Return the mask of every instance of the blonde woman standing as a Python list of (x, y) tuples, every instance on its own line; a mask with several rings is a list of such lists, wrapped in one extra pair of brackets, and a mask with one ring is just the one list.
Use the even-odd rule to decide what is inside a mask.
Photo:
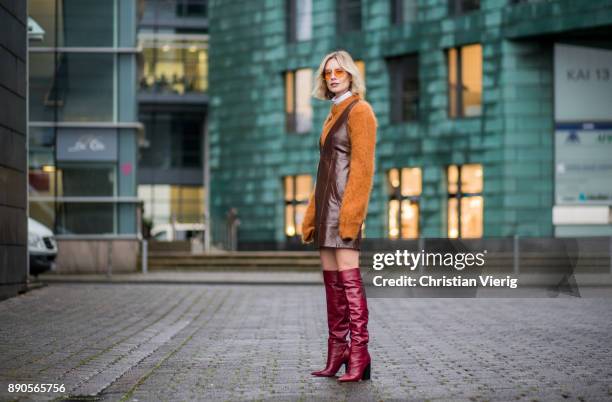
[[(332, 377), (345, 364), (346, 373), (337, 380), (344, 382), (370, 379), (371, 359), (368, 350), (369, 333), (367, 327), (369, 315), (359, 264), (359, 255), (362, 225), (366, 217), (374, 170), (377, 120), (371, 106), (364, 99), (365, 89), (363, 78), (349, 53), (341, 50), (326, 55), (318, 68), (313, 97), (332, 101), (330, 112), (324, 124), (320, 140), (320, 158), (315, 189), (311, 195), (302, 226), (302, 243), (313, 243), (319, 250), (322, 264), (327, 306), (327, 321), (329, 330), (327, 364), (324, 370), (314, 371), (312, 375)], [(350, 347), (346, 338), (350, 332)]]

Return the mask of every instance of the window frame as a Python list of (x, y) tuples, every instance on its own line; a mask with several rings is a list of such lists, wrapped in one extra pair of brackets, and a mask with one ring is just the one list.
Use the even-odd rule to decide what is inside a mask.
[[(111, 231), (103, 231), (100, 233), (110, 234), (114, 234), (118, 233), (119, 223), (119, 212), (120, 204), (112, 199), (118, 197), (119, 189), (119, 179), (117, 161), (98, 161), (94, 162), (80, 161), (57, 161), (54, 169), (55, 181), (56, 184), (54, 202), (54, 232), (61, 235), (84, 234), (86, 235), (98, 233), (97, 230), (89, 232), (71, 232), (70, 220), (73, 214), (77, 213), (79, 207), (86, 206), (96, 206), (101, 209), (108, 208), (105, 212), (112, 216)], [(91, 168), (108, 169), (109, 173), (109, 177), (112, 177), (112, 189), (111, 194), (66, 194), (64, 171), (68, 169), (76, 170), (81, 169), (93, 169)], [(89, 198), (106, 199), (108, 201), (93, 202), (84, 200)], [(68, 201), (72, 198), (82, 199), (84, 201)], [(37, 202), (36, 198), (30, 201)], [(62, 185), (60, 189), (59, 185), (60, 181)]]
[[(338, 34), (343, 34), (351, 32), (358, 32), (363, 30), (363, 15), (362, 11), (363, 5), (361, 0), (336, 0), (335, 10), (336, 12), (336, 29)], [(352, 7), (359, 10), (359, 18), (356, 26), (351, 26), (348, 11), (352, 11)]]
[[(481, 118), (483, 114), (482, 111), (482, 96), (483, 84), (482, 79), (483, 75), (482, 50), (482, 43), (468, 43), (445, 49), (447, 76), (447, 117), (450, 119), (460, 119)], [(464, 48), (477, 45), (480, 46), (481, 52), (481, 68), (480, 75), (481, 79), (480, 84), (481, 95), (480, 104), (481, 110), (479, 114), (471, 115), (466, 115), (464, 105), (463, 64), (463, 52)], [(456, 75), (456, 88), (453, 90), (451, 83), (450, 54), (452, 50), (456, 51), (456, 63), (455, 67)], [(453, 100), (455, 103), (455, 114), (453, 115), (452, 110)], [(455, 98), (453, 99), (453, 94)]]
[[(423, 192), (423, 171), (422, 167), (416, 166), (404, 166), (391, 168), (386, 171), (387, 197), (387, 212), (386, 216), (387, 220), (387, 237), (393, 239), (412, 239), (419, 238), (421, 233), (421, 199)], [(403, 237), (402, 232), (402, 218), (403, 206), (404, 201), (409, 201), (411, 205), (415, 204), (417, 208), (416, 225), (416, 237)], [(402, 178), (404, 169), (419, 169), (420, 175), (420, 193), (417, 195), (402, 195)], [(399, 230), (397, 237), (391, 237), (390, 228), (390, 221), (389, 210), (391, 201), (396, 201), (400, 202), (398, 212), (395, 218), (397, 226)], [(398, 170), (398, 176), (399, 184), (396, 188), (390, 184), (390, 174), (392, 170)]]
[(285, 17), (286, 25), (285, 23), (286, 31), (286, 43), (293, 43), (297, 42), (297, 8), (295, 0), (285, 0)]
[[(389, 78), (390, 124), (399, 124), (419, 121), (421, 116), (420, 109), (421, 92), (420, 89), (420, 79), (419, 56), (417, 52), (403, 55), (391, 57), (386, 59)], [(406, 114), (406, 105), (404, 105), (404, 80), (411, 79), (408, 71), (414, 67), (415, 72), (416, 92), (416, 107), (414, 118), (409, 118)]]
[(469, 0), (472, 1), (478, 1), (478, 8), (471, 8), (467, 7), (466, 0), (448, 0), (448, 16), (457, 16), (461, 15), (475, 11), (479, 11), (481, 8), (481, 0)]
[[(310, 178), (311, 188), (308, 190), (310, 195), (314, 189), (313, 185), (313, 177), (309, 174), (295, 174), (281, 177), (283, 192), (283, 232), (286, 238), (289, 239), (301, 237), (301, 223), (297, 225), (297, 207), (300, 205), (308, 205), (309, 197), (307, 197), (303, 200), (297, 200), (297, 183), (299, 177), (306, 177)], [(287, 212), (288, 207), (292, 207), (292, 217), (294, 228), (294, 234), (289, 236), (287, 229), (288, 229)], [(292, 186), (292, 193), (290, 199), (286, 198), (287, 189), (286, 187), (287, 179), (290, 179)]]
[[(448, 238), (453, 238), (462, 239), (462, 226), (463, 225), (461, 204), (462, 198), (481, 197), (483, 203), (482, 210), (482, 216), (481, 220), (482, 224), (482, 232), (484, 236), (484, 167), (482, 163), (465, 163), (463, 164), (450, 164), (445, 167), (445, 171), (447, 198), (446, 209), (447, 207), (447, 217), (446, 222), (447, 226), (447, 230), (446, 230)], [(482, 173), (482, 184), (480, 192), (462, 192), (462, 173), (464, 166), (475, 165), (480, 166)], [(457, 237), (450, 237), (450, 220), (451, 218), (449, 204), (451, 199), (457, 199), (457, 205), (456, 209), (457, 217)], [(454, 193), (450, 192), (449, 169), (454, 166), (457, 168), (457, 173), (456, 192)]]
[[(312, 106), (311, 97), (309, 92), (306, 93), (309, 103), (311, 112), (309, 128), (303, 131), (298, 131), (298, 112), (297, 108), (298, 104), (298, 98), (297, 81), (298, 71), (303, 70), (310, 70), (311, 78), (314, 79), (314, 73), (312, 69), (307, 67), (299, 68), (283, 71), (284, 89), (284, 100), (285, 108), (284, 112), (285, 120), (285, 130), (287, 133), (299, 135), (306, 134), (312, 131), (313, 127), (312, 114)], [(291, 99), (288, 99), (287, 92), (289, 76), (292, 76), (291, 87)], [(287, 110), (288, 102), (290, 100), (292, 110), (290, 114)]]
[(407, 23), (412, 23), (418, 21), (419, 7), (418, 0), (409, 0), (414, 3), (416, 12), (412, 20), (406, 20), (404, 13), (405, 0), (391, 0), (389, 4), (390, 6), (390, 23), (394, 26), (398, 26)]
[(298, 14), (298, 9), (297, 2), (302, 0), (285, 0), (285, 28), (286, 32), (285, 37), (287, 43), (297, 43), (307, 41), (312, 39), (312, 4), (312, 0), (307, 1), (311, 1), (310, 5), (311, 9), (310, 11), (311, 15), (310, 22), (311, 24), (309, 37), (304, 39), (298, 39), (299, 25), (300, 18)]

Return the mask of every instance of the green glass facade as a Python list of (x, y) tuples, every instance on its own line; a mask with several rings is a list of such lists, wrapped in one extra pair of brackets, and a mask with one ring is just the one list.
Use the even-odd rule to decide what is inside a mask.
[[(342, 47), (364, 63), (367, 98), (379, 118), (376, 173), (365, 229), (367, 237), (389, 238), (394, 225), (389, 215), (398, 205), (391, 194), (393, 169), (418, 168), (420, 181), (418, 194), (406, 192), (406, 226), (415, 221), (411, 214), (418, 213), (417, 237), (494, 237), (501, 236), (612, 235), (610, 223), (565, 225), (552, 222), (555, 199), (555, 134), (554, 44), (568, 44), (611, 50), (612, 2), (482, 0), (478, 1), (392, 1), (382, 0), (309, 2), (312, 37), (300, 41), (287, 34), (288, 24), (295, 23), (296, 15), (286, 15), (294, 8), (279, 0), (258, 1), (210, 2), (210, 141), (211, 203), (213, 218), (221, 222), (228, 208), (237, 208), (240, 220), (239, 243), (243, 248), (281, 248), (297, 241), (287, 235), (286, 222), (284, 178), (303, 175), (316, 176), (319, 134), (330, 103), (311, 99), (313, 128), (303, 133), (286, 132), (286, 72), (307, 68), (315, 71), (324, 54)], [(397, 68), (409, 68), (405, 79), (398, 78)], [(415, 234), (414, 228), (407, 228), (405, 234)]]

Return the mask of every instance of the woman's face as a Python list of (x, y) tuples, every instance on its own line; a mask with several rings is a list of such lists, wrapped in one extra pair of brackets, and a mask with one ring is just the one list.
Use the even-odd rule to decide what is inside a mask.
[(326, 81), (327, 87), (334, 95), (341, 95), (349, 89), (351, 83), (351, 79), (350, 74), (341, 67), (336, 59), (332, 56), (327, 62), (324, 69), (324, 77)]

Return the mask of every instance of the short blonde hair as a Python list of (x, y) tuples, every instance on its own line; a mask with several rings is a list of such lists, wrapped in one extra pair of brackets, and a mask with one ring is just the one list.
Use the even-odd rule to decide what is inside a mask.
[(348, 52), (341, 50), (337, 50), (326, 55), (321, 62), (316, 74), (312, 96), (318, 99), (327, 100), (332, 98), (336, 95), (328, 89), (324, 76), (324, 72), (325, 66), (330, 59), (335, 58), (340, 66), (351, 75), (351, 84), (349, 88), (352, 94), (357, 94), (360, 98), (364, 98), (366, 89), (363, 78), (353, 59)]

